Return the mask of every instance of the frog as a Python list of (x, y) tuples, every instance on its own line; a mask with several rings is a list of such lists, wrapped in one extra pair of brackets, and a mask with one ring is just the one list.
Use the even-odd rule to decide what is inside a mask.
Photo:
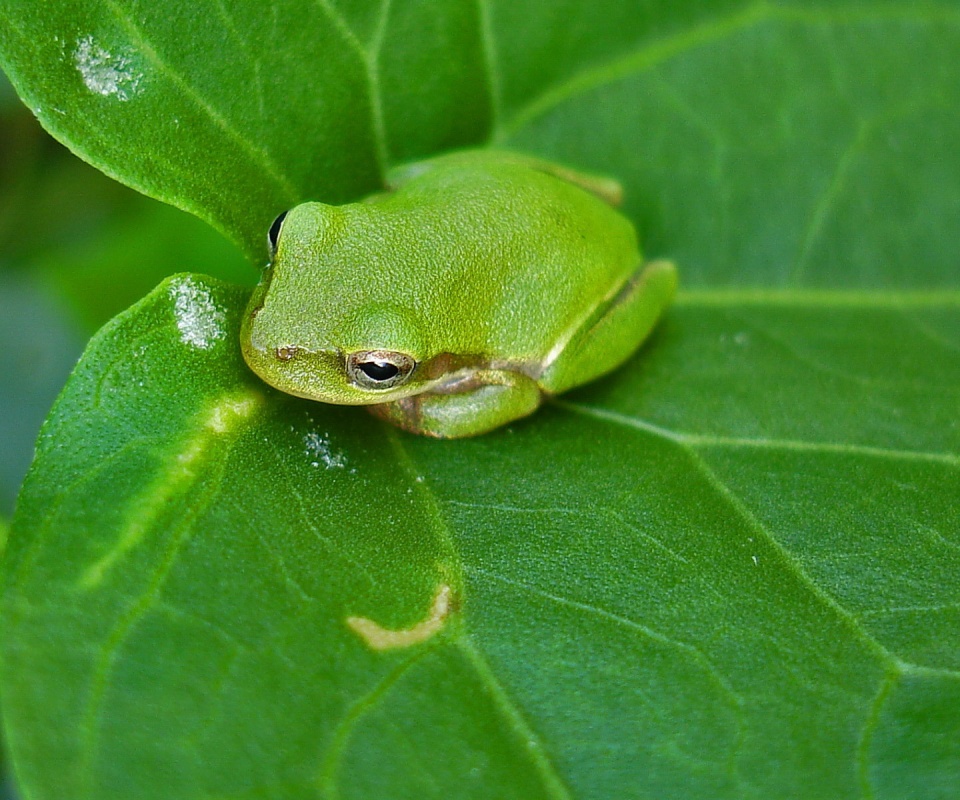
[(452, 439), (483, 434), (532, 414), (548, 399), (604, 376), (619, 367), (647, 340), (675, 294), (678, 281), (676, 265), (668, 260), (643, 261), (634, 224), (618, 208), (623, 192), (617, 180), (515, 152), (480, 149), (447, 153), (389, 170), (384, 189), (360, 201), (338, 205), (306, 201), (279, 215), (268, 231), (269, 259), (242, 319), (240, 341), (245, 362), (262, 380), (285, 393), (325, 403), (366, 406), (378, 418), (415, 434)]

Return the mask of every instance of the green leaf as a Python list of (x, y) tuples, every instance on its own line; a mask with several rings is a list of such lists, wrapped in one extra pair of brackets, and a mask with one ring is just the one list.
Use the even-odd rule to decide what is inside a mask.
[(349, 797), (861, 797), (948, 797), (926, 789), (956, 785), (960, 735), (960, 549), (958, 545), (960, 354), (960, 295), (703, 294), (682, 300), (650, 347), (615, 376), (564, 398), (529, 420), (477, 440), (442, 442), (402, 434), (358, 410), (306, 402), (269, 390), (243, 368), (236, 337), (243, 294), (199, 277), (179, 276), (97, 334), (43, 431), (37, 461), (22, 494), (7, 561), (3, 678), (10, 744), (22, 783), (36, 798)]
[(9, 109), (0, 108), (0, 306), (5, 310), (0, 321), (0, 485), (0, 513), (12, 514), (16, 494), (33, 454), (33, 448), (39, 426), (82, 351), (85, 339), (106, 321), (151, 290), (175, 265), (251, 284), (256, 272), (230, 243), (198, 219), (127, 189), (80, 161), (50, 140), (24, 106), (18, 103)]
[(256, 252), (271, 217), (295, 200), (354, 198), (378, 185), (384, 165), (454, 146), (491, 141), (621, 177), (649, 252), (678, 258), (685, 290), (655, 337), (625, 368), (505, 430), (470, 441), (429, 441), (386, 428), (359, 409), (322, 406), (274, 393), (245, 370), (235, 343), (244, 292), (195, 276), (177, 276), (96, 336), (47, 423), (12, 526), (5, 576), (1, 684), (12, 763), (29, 798), (524, 798), (951, 798), (960, 780), (960, 426), (960, 301), (955, 246), (960, 224), (960, 15), (951, 4), (531, 2), (335, 2), (144, 4), (67, 2), (42, 12), (25, 0), (0, 0), (0, 58), (47, 127), (114, 176), (203, 216)]
[(266, 10), (261, 2), (138, 3), (64, 1), (54, 8), (28, 0), (0, 0), (0, 62), (43, 125), (85, 159), (135, 188), (198, 214), (235, 238), (257, 262), (264, 257), (263, 236), (275, 214), (304, 199), (339, 203), (378, 188), (386, 166), (448, 148), (494, 142), (617, 175), (627, 187), (627, 211), (638, 221), (652, 252), (670, 252), (683, 266), (686, 285), (748, 283), (847, 287), (904, 285), (952, 286), (956, 263), (944, 245), (960, 226), (960, 171), (953, 144), (960, 136), (956, 63), (960, 42), (960, 13), (952, 3), (784, 2), (631, 3), (624, 0), (541, 2), (445, 0), (439, 3), (276, 0)]
[[(749, 284), (856, 288), (910, 286), (957, 287), (957, 262), (947, 244), (960, 229), (960, 164), (953, 144), (960, 135), (960, 84), (956, 65), (960, 44), (960, 11), (955, 4), (829, 3), (684, 3), (659, 18), (653, 35), (572, 73), (510, 109), (496, 141), (618, 175), (628, 186), (627, 209), (638, 221), (651, 252), (669, 252), (682, 266), (685, 285)], [(524, 60), (523, 49), (516, 41), (501, 50)]]
[(287, 0), (264, 8), (261, 2), (144, 5), (126, 0), (93, 4), (74, 0), (43, 8), (28, 0), (5, 0), (0, 5), (0, 59), (20, 94), (49, 131), (109, 174), (150, 195), (196, 213), (236, 239), (257, 261), (264, 256), (264, 235), (274, 215), (305, 199), (347, 200), (379, 188), (387, 163), (448, 147), (481, 142), (488, 124), (490, 105), (479, 14), (474, 3), (447, 2), (438, 15), (431, 6), (401, 2), (370, 13), (371, 5)]

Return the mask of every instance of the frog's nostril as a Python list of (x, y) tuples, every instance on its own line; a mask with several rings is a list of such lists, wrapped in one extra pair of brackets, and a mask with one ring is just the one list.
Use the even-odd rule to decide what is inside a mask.
[(275, 358), (281, 361), (289, 361), (297, 355), (299, 347), (294, 346), (282, 346), (275, 349)]

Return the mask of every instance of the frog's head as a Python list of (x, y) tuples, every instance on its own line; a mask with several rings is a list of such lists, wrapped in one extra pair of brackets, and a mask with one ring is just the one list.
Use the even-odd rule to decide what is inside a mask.
[(339, 208), (308, 202), (277, 218), (268, 235), (271, 261), (250, 300), (242, 323), (241, 340), (243, 355), (251, 369), (266, 382), (287, 393), (329, 403), (358, 405), (386, 403), (424, 391), (430, 370), (422, 368), (425, 353), (417, 314), (383, 298), (383, 287), (358, 285), (350, 277), (354, 271), (340, 269), (338, 241), (344, 236), (344, 221)]

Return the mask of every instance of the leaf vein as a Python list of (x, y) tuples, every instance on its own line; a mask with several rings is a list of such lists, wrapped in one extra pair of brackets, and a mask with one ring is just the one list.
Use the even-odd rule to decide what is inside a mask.
[[(482, 655), (465, 633), (457, 639), (457, 645), (470, 661), (480, 679), (489, 689), (494, 700), (514, 729), (527, 744), (527, 750), (539, 774), (545, 789), (556, 800), (573, 800), (572, 796), (557, 773), (542, 744), (504, 689)], [(429, 514), (434, 530), (447, 550), (456, 561), (456, 577), (450, 579), (454, 584), (455, 591), (462, 591), (463, 583), (462, 568), (448, 522), (440, 512), (440, 505), (433, 491), (421, 480), (415, 464), (397, 429), (384, 423), (385, 433), (398, 458), (400, 466), (428, 504)]]
[(243, 51), (250, 62), (253, 74), (253, 85), (256, 95), (259, 115), (261, 120), (266, 120), (267, 116), (265, 92), (262, 77), (262, 59), (258, 52), (251, 46), (248, 39), (237, 25), (233, 15), (229, 10), (223, 0), (215, 0), (217, 12), (232, 38)]
[(240, 652), (250, 652), (256, 648), (243, 641), (218, 623), (203, 616), (194, 611), (186, 610), (166, 600), (159, 600), (153, 603), (153, 610), (165, 613), (172, 617), (211, 631), (224, 641), (231, 649)]
[(812, 249), (820, 234), (834, 204), (846, 186), (848, 176), (853, 164), (862, 151), (869, 137), (869, 126), (864, 123), (859, 126), (857, 131), (848, 144), (841, 152), (819, 198), (814, 204), (808, 221), (800, 238), (800, 242), (795, 259), (789, 270), (789, 280), (797, 284), (804, 276)]
[(681, 289), (674, 303), (678, 307), (710, 308), (714, 307), (727, 308), (739, 306), (761, 306), (825, 309), (846, 308), (857, 310), (874, 309), (898, 311), (917, 309), (943, 308), (954, 309), (960, 308), (960, 291), (948, 290), (920, 291), (897, 291), (893, 292), (877, 291), (814, 289), (773, 289), (765, 287), (745, 287), (732, 289)]
[(391, 158), (385, 119), (383, 93), (380, 81), (380, 59), (392, 8), (392, 0), (383, 0), (380, 17), (366, 62), (367, 75), (371, 97), (371, 116), (377, 156), (380, 168), (381, 177), (384, 181)]
[(444, 500), (445, 505), (461, 508), (474, 509), (486, 511), (537, 515), (542, 514), (550, 514), (584, 516), (588, 514), (581, 508), (551, 507), (530, 507), (503, 503), (471, 502), (456, 500)]
[(466, 634), (457, 639), (457, 645), (471, 663), (480, 679), (490, 693), (492, 698), (516, 733), (527, 745), (527, 752), (539, 774), (546, 792), (556, 800), (574, 800), (573, 796), (561, 778), (547, 753), (541, 740), (535, 733), (475, 645)]
[(960, 468), (960, 456), (952, 453), (903, 450), (851, 443), (833, 442), (821, 442), (785, 439), (736, 437), (680, 432), (665, 428), (650, 422), (611, 410), (553, 398), (550, 404), (568, 411), (650, 433), (691, 448), (744, 448), (778, 450), (811, 453), (830, 453), (844, 455), (864, 456), (884, 459), (935, 463)]
[(264, 173), (275, 182), (283, 194), (293, 205), (299, 198), (299, 191), (280, 169), (264, 146), (256, 146), (236, 129), (223, 114), (219, 111), (194, 88), (186, 79), (159, 55), (125, 9), (113, 0), (107, 0), (107, 6), (121, 25), (125, 28), (132, 41), (136, 43), (147, 58), (190, 100), (199, 108), (208, 115), (209, 119), (231, 140), (237, 143), (244, 152), (263, 169)]
[(395, 427), (385, 423), (381, 423), (385, 430), (385, 434), (397, 458), (399, 465), (410, 481), (411, 485), (418, 494), (425, 506), (426, 516), (429, 520), (443, 550), (447, 551), (448, 563), (441, 565), (441, 570), (450, 573), (445, 578), (452, 586), (455, 595), (462, 591), (463, 584), (462, 571), (458, 552), (447, 521), (440, 510), (440, 505), (435, 494), (420, 477), (419, 471)]
[(914, 315), (904, 313), (904, 318), (925, 338), (932, 344), (952, 353), (960, 355), (960, 341), (954, 342), (934, 329), (924, 320), (919, 319)]
[(512, 118), (504, 122), (495, 133), (495, 139), (505, 140), (528, 124), (564, 102), (601, 86), (646, 70), (683, 53), (722, 39), (767, 17), (766, 2), (760, 2), (679, 33), (657, 40), (638, 49), (575, 75), (564, 82), (547, 89), (513, 114)]
[[(890, 388), (897, 389), (910, 388), (920, 392), (927, 392), (941, 389), (938, 384), (924, 384), (913, 381), (882, 380), (868, 375), (860, 375), (847, 372), (820, 360), (812, 354), (801, 349), (798, 342), (774, 332), (754, 319), (745, 319), (740, 317), (740, 322), (774, 345), (802, 365), (808, 367), (813, 371), (838, 381), (870, 388)], [(874, 397), (868, 397), (867, 401), (874, 402)]]
[(871, 634), (854, 614), (845, 609), (837, 600), (826, 591), (818, 587), (796, 559), (759, 520), (740, 498), (694, 450), (688, 448), (688, 452), (701, 473), (720, 495), (729, 503), (731, 507), (756, 534), (765, 538), (778, 555), (785, 566), (816, 600), (828, 608), (839, 617), (853, 634), (890, 672), (899, 664), (898, 658), (876, 639)]
[(873, 800), (874, 794), (869, 775), (869, 752), (873, 735), (878, 727), (882, 710), (887, 700), (901, 676), (899, 669), (891, 668), (880, 683), (877, 691), (871, 704), (861, 731), (856, 753), (856, 761), (860, 783), (862, 797), (866, 800)]
[(955, 610), (960, 610), (960, 602), (925, 605), (893, 606), (882, 608), (865, 610), (859, 613), (859, 617), (862, 619), (879, 616), (890, 616), (900, 614), (927, 613), (935, 613), (940, 611)]
[(372, 586), (378, 585), (378, 580), (366, 565), (352, 557), (328, 536), (322, 533), (307, 509), (307, 503), (302, 493), (294, 485), (287, 488), (291, 496), (296, 499), (300, 516), (309, 531), (336, 556), (343, 559), (346, 563), (354, 567), (364, 575), (370, 582)]
[(493, 30), (492, 12), (489, 0), (476, 0), (477, 7), (480, 23), (480, 33), (485, 62), (485, 73), (489, 90), (492, 115), (491, 126), (491, 133), (496, 131), (502, 116), (502, 91), (503, 81), (500, 69), (498, 52)]
[(910, 662), (899, 661), (898, 665), (902, 673), (919, 677), (944, 679), (960, 681), (960, 669), (942, 668), (920, 665)]
[(336, 6), (329, 0), (315, 0), (316, 4), (332, 23), (337, 30), (343, 40), (362, 60), (366, 61), (366, 53), (358, 37), (348, 23), (346, 19)]
[(138, 437), (125, 442), (123, 446), (102, 458), (64, 485), (58, 486), (56, 495), (46, 510), (42, 524), (33, 538), (11, 577), (11, 586), (22, 587), (45, 544), (55, 521), (59, 516), (62, 508), (68, 499), (72, 498), (74, 491), (83, 485), (91, 482), (100, 475), (128, 452), (144, 445), (152, 446), (152, 440), (145, 437)]
[(91, 673), (87, 700), (80, 721), (81, 750), (80, 775), (84, 796), (92, 796), (94, 771), (99, 745), (99, 734), (104, 699), (121, 647), (158, 598), (168, 575), (191, 532), (193, 523), (209, 505), (220, 489), (224, 474), (222, 465), (196, 502), (183, 504), (182, 513), (178, 516), (179, 524), (173, 527), (167, 550), (144, 591), (119, 618), (104, 643)]
[(379, 59), (391, 6), (391, 0), (383, 0), (380, 17), (373, 44), (369, 53), (339, 10), (328, 0), (315, 0), (317, 5), (333, 24), (342, 39), (355, 54), (364, 70), (369, 96), (371, 123), (376, 149), (376, 153), (381, 179), (385, 174), (390, 160), (384, 120), (382, 95), (379, 78)]
[(753, 513), (744, 502), (717, 474), (702, 457), (692, 444), (670, 431), (645, 423), (638, 424), (629, 418), (609, 412), (598, 414), (595, 409), (586, 410), (581, 405), (575, 408), (610, 423), (622, 425), (672, 441), (687, 453), (693, 464), (707, 482), (730, 507), (751, 531), (768, 542), (781, 560), (785, 568), (820, 602), (833, 611), (868, 649), (888, 664), (895, 662), (894, 656), (865, 630), (856, 617), (825, 591), (818, 587), (795, 558)]
[(766, 22), (792, 22), (810, 25), (841, 24), (855, 24), (877, 20), (894, 20), (905, 19), (960, 24), (960, 15), (952, 9), (934, 6), (920, 10), (908, 4), (887, 6), (877, 9), (832, 9), (822, 8), (806, 9), (789, 7), (762, 0), (685, 30), (644, 44), (634, 50), (593, 67), (587, 68), (562, 82), (546, 89), (517, 111), (495, 131), (495, 140), (504, 141), (528, 124), (566, 101), (618, 80), (642, 73), (668, 60), (729, 37)]
[(349, 707), (334, 728), (330, 743), (321, 759), (313, 782), (327, 800), (337, 800), (340, 794), (338, 784), (339, 767), (346, 752), (350, 738), (361, 718), (379, 705), (392, 687), (424, 658), (438, 647), (436, 640), (426, 645), (398, 663), (366, 693)]
[(735, 707), (742, 710), (743, 700), (722, 674), (703, 652), (693, 644), (672, 638), (646, 625), (595, 605), (578, 601), (548, 592), (540, 588), (479, 567), (467, 567), (467, 572), (478, 574), (523, 590), (557, 604), (589, 613), (628, 629), (662, 645), (681, 651), (698, 663), (714, 680)]

